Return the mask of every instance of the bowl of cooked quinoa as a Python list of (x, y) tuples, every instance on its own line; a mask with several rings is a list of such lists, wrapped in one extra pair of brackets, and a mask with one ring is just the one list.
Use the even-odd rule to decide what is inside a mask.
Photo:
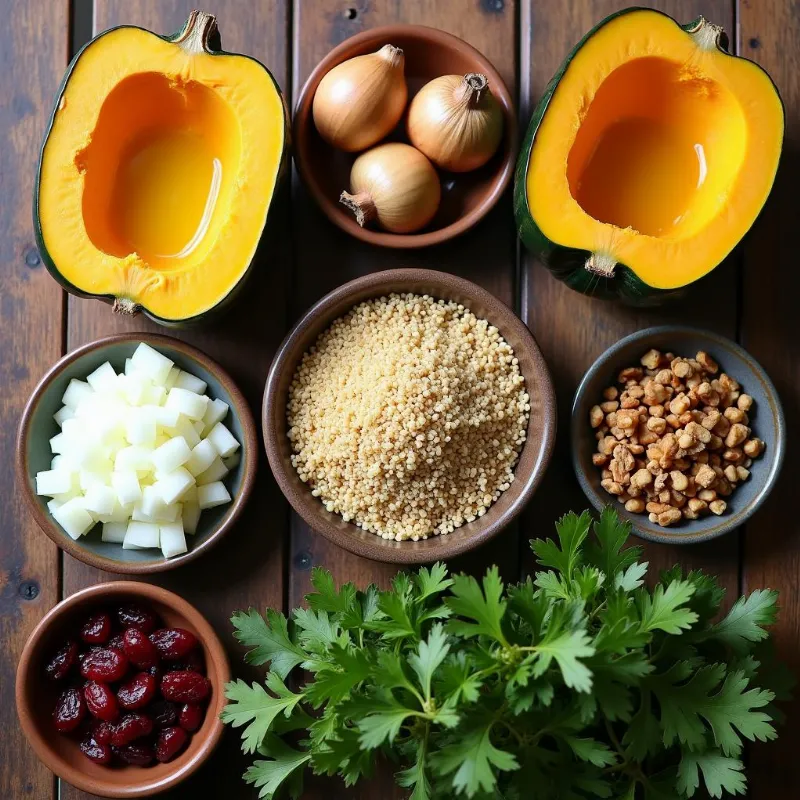
[(398, 269), (370, 274), (335, 289), (307, 312), (284, 340), (270, 368), (263, 401), (263, 435), (272, 472), (289, 502), (310, 527), (346, 550), (376, 560), (407, 564), (431, 562), (464, 553), (495, 536), (520, 512), (535, 490), (550, 458), (556, 430), (555, 396), (547, 367), (531, 332), (507, 306), (476, 284), (448, 273), (418, 269)]

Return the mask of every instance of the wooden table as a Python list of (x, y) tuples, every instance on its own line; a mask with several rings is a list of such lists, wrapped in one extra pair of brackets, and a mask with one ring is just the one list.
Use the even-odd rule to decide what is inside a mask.
[[(299, 313), (336, 285), (371, 270), (410, 265), (448, 270), (481, 283), (517, 309), (541, 345), (556, 383), (561, 419), (556, 454), (545, 481), (518, 526), (454, 567), (478, 571), (496, 560), (510, 579), (533, 568), (528, 538), (550, 532), (557, 514), (586, 506), (568, 463), (567, 422), (572, 393), (585, 369), (605, 347), (631, 331), (659, 322), (678, 321), (709, 327), (736, 338), (766, 367), (782, 396), (791, 434), (800, 408), (800, 348), (796, 326), (800, 268), (792, 237), (798, 229), (797, 187), (800, 182), (800, 0), (663, 0), (647, 3), (685, 22), (701, 13), (728, 30), (737, 52), (764, 65), (777, 83), (787, 107), (787, 139), (777, 183), (763, 216), (745, 243), (685, 301), (658, 311), (634, 311), (574, 294), (518, 248), (509, 197), (474, 231), (447, 246), (416, 252), (375, 250), (346, 237), (323, 218), (295, 179), (282, 198), (287, 210), (277, 226), (245, 300), (217, 327), (176, 334), (200, 346), (230, 370), (257, 412), (267, 368), (278, 344)], [(0, 136), (0, 315), (3, 345), (0, 351), (0, 483), (4, 490), (0, 523), (0, 799), (23, 800), (76, 800), (87, 795), (57, 781), (37, 760), (18, 727), (13, 697), (14, 671), (23, 644), (38, 619), (59, 600), (85, 586), (114, 578), (61, 554), (30, 519), (13, 479), (14, 430), (24, 403), (41, 375), (66, 351), (113, 332), (157, 329), (144, 319), (116, 319), (106, 305), (65, 295), (44, 269), (32, 236), (30, 202), (41, 136), (58, 81), (93, 17), (94, 32), (129, 22), (163, 33), (177, 28), (194, 4), (193, 0), (95, 0), (92, 16), (91, 0), (4, 0), (0, 45)], [(218, 15), (225, 49), (254, 55), (271, 69), (292, 106), (305, 77), (330, 48), (363, 29), (392, 22), (420, 23), (445, 29), (472, 43), (495, 64), (518, 99), (522, 124), (567, 51), (596, 21), (627, 4), (616, 0), (294, 0), (217, 0), (206, 9)], [(288, 509), (263, 457), (256, 491), (238, 528), (211, 555), (156, 580), (194, 602), (226, 636), (232, 610), (250, 605), (289, 608), (301, 602), (313, 564), (324, 564), (341, 580), (387, 583), (393, 569), (354, 557), (324, 542)], [(745, 530), (710, 544), (680, 549), (648, 544), (647, 557), (654, 568), (680, 562), (716, 573), (733, 598), (739, 592), (767, 586), (781, 589), (782, 614), (776, 633), (782, 657), (798, 667), (800, 540), (800, 511), (793, 490), (800, 465), (800, 452), (790, 446), (780, 485)], [(778, 742), (749, 752), (750, 797), (790, 799), (799, 795), (800, 704), (794, 707)], [(209, 765), (192, 781), (169, 795), (241, 798), (257, 796), (238, 779), (244, 767), (236, 735), (229, 735)], [(400, 798), (389, 777), (381, 777), (349, 794), (340, 783), (311, 783), (304, 797)], [(237, 647), (230, 646), (234, 666), (247, 678)]]

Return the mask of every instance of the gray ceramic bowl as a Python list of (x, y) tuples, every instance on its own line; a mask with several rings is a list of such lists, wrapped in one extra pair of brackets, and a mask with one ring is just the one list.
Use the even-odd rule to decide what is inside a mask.
[[(16, 453), (18, 482), (40, 527), (61, 548), (79, 560), (106, 571), (122, 573), (142, 573), (166, 571), (195, 558), (215, 543), (231, 527), (245, 505), (255, 478), (258, 451), (255, 424), (244, 397), (224, 370), (201, 351), (171, 337), (146, 333), (111, 336), (86, 345), (66, 355), (50, 369), (35, 389), (23, 413), (19, 428)], [(119, 373), (140, 342), (145, 342), (173, 360), (177, 366), (196, 375), (208, 383), (207, 393), (226, 402), (231, 409), (224, 421), (241, 444), (241, 461), (224, 479), (233, 502), (202, 512), (196, 534), (187, 536), (188, 553), (166, 560), (156, 550), (124, 550), (120, 544), (102, 542), (99, 525), (75, 542), (50, 515), (45, 498), (35, 494), (35, 476), (38, 471), (49, 469), (52, 456), (48, 440), (60, 431), (52, 416), (60, 407), (63, 394), (72, 378), (82, 379), (107, 360)]]
[(761, 366), (738, 344), (714, 332), (682, 326), (662, 326), (643, 330), (624, 338), (603, 353), (589, 369), (577, 390), (572, 409), (571, 438), (573, 465), (580, 484), (591, 503), (599, 510), (614, 500), (600, 486), (600, 470), (592, 464), (591, 458), (596, 449), (596, 439), (588, 421), (590, 408), (600, 401), (603, 389), (614, 384), (616, 375), (622, 368), (637, 364), (644, 353), (652, 348), (693, 358), (698, 350), (706, 350), (720, 365), (720, 369), (741, 383), (742, 390), (754, 398), (754, 409), (750, 416), (753, 433), (766, 444), (763, 454), (753, 462), (749, 479), (740, 484), (727, 500), (727, 511), (720, 516), (710, 515), (694, 521), (684, 520), (673, 527), (662, 527), (649, 521), (647, 515), (629, 513), (618, 503), (614, 503), (620, 514), (631, 522), (636, 533), (645, 539), (676, 544), (692, 543), (715, 538), (743, 524), (758, 508), (774, 486), (783, 461), (785, 444), (785, 426), (783, 413), (776, 389)]

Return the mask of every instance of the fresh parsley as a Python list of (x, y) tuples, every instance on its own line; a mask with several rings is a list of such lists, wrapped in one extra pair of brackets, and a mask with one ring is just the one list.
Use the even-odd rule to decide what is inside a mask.
[(589, 514), (568, 514), (556, 524), (557, 539), (531, 542), (542, 569), (533, 580), (505, 587), (495, 566), (479, 581), (467, 575), (450, 575), (443, 564), (396, 576), (388, 592), (346, 584), (337, 590), (330, 573), (315, 568), (306, 608), (295, 609), (289, 619), (276, 610), (239, 612), (231, 619), (251, 665), (269, 665), (265, 683), (229, 682), (223, 721), (242, 730), (243, 750), (260, 755), (243, 776), (266, 799), (301, 796), (304, 770), (341, 777), (347, 786), (370, 774), (380, 759), (398, 764), (396, 778), (414, 800), (441, 800), (459, 797), (502, 800), (554, 800), (691, 798), (700, 792), (715, 798), (745, 793), (743, 742), (776, 738), (774, 698), (786, 696), (785, 676), (770, 666), (767, 626), (775, 622), (778, 593), (762, 589), (738, 600), (722, 620), (718, 614), (724, 593), (709, 575), (672, 568), (649, 589), (639, 547), (625, 547), (631, 529), (609, 507), (594, 524)]

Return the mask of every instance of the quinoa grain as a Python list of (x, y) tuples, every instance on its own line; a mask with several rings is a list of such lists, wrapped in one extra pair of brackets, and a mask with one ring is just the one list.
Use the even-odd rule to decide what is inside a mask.
[[(290, 387), (287, 414), (293, 466), (328, 510), (384, 538), (417, 540), (449, 532), (483, 515), (515, 479), (513, 470), (526, 437), (530, 403), (516, 357), (497, 329), (459, 304), (413, 294), (391, 295), (362, 302), (331, 324), (301, 360)], [(598, 452), (605, 455), (608, 447), (601, 439)]]

